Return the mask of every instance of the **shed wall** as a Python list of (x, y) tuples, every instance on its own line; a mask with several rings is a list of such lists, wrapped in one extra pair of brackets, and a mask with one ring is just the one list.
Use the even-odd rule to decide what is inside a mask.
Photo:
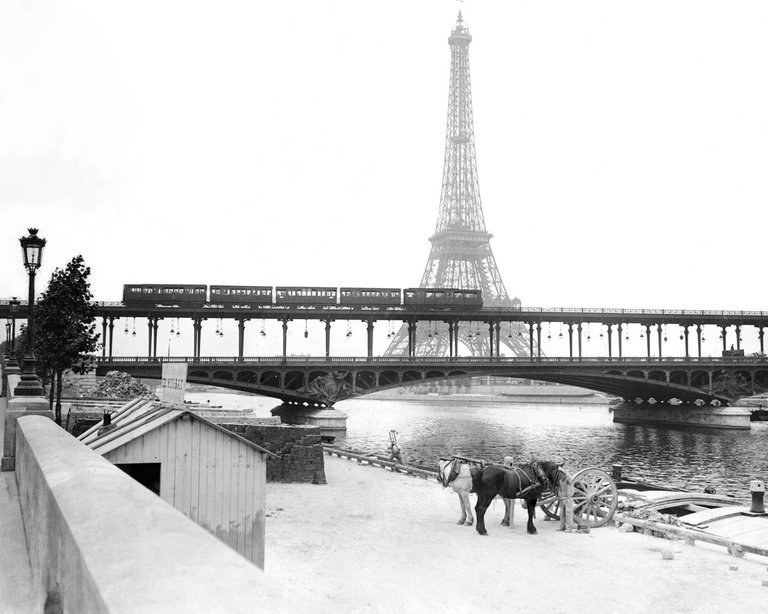
[(181, 418), (162, 426), (106, 454), (105, 458), (114, 464), (161, 462), (160, 497), (210, 531), (242, 555), (262, 568), (264, 567), (264, 552), (266, 463), (262, 453), (233, 437), (195, 419)]

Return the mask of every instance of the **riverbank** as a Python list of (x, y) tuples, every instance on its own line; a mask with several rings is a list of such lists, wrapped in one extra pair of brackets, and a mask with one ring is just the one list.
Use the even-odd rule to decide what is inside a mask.
[[(532, 607), (555, 613), (593, 609), (610, 612), (730, 613), (760, 611), (768, 596), (766, 560), (759, 557), (734, 558), (719, 550), (701, 545), (691, 546), (634, 533), (622, 533), (614, 528), (593, 529), (589, 534), (564, 534), (555, 530), (558, 523), (536, 519), (537, 536), (526, 535), (524, 524), (525, 513), (518, 505), (513, 529), (499, 526), (504, 506), (495, 502), (486, 514), (489, 537), (479, 537), (474, 528), (456, 525), (460, 511), (457, 496), (437, 483), (325, 456), (326, 485), (267, 484), (266, 573), (274, 577), (292, 578), (316, 597), (316, 612), (390, 613), (455, 612), (495, 612)], [(663, 560), (659, 550), (672, 546), (675, 559)]]

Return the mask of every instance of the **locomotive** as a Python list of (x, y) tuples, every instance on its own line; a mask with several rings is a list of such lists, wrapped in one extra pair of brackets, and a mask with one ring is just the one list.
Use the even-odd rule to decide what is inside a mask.
[(291, 305), (324, 306), (372, 307), (376, 308), (405, 307), (447, 308), (451, 307), (482, 308), (482, 291), (477, 289), (435, 288), (376, 288), (344, 287), (254, 286), (238, 286), (191, 284), (125, 284), (123, 291), (123, 303), (127, 306), (138, 306), (173, 305), (195, 308), (207, 306), (237, 306), (251, 308)]

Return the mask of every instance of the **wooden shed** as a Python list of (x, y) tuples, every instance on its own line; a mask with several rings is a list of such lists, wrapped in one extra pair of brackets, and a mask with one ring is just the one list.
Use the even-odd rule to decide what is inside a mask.
[(84, 433), (78, 439), (130, 475), (248, 559), (263, 569), (264, 565), (265, 530), (266, 456), (275, 454), (183, 408), (139, 398), (127, 404), (116, 413)]

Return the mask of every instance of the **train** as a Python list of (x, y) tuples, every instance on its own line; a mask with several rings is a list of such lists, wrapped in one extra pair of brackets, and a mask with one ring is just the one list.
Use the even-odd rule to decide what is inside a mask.
[(234, 306), (252, 308), (298, 305), (318, 307), (331, 306), (386, 308), (392, 307), (445, 309), (454, 307), (479, 308), (483, 306), (482, 291), (477, 289), (437, 288), (373, 288), (351, 287), (250, 286), (210, 285), (198, 284), (125, 284), (123, 290), (123, 303), (127, 306), (140, 306), (175, 305), (194, 308), (209, 306)]

